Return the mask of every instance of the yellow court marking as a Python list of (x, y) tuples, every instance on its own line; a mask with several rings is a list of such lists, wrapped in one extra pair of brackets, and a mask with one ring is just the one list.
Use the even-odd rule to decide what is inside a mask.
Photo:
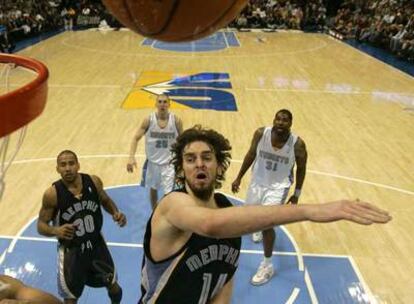
[[(127, 109), (135, 109), (154, 108), (155, 96), (159, 94), (166, 93), (168, 89), (172, 87), (167, 83), (176, 78), (193, 74), (191, 73), (179, 74), (171, 72), (149, 71), (145, 71), (140, 74), (133, 87), (125, 99), (122, 105), (122, 108)], [(175, 102), (174, 99), (171, 99), (171, 109), (191, 109), (188, 106)]]

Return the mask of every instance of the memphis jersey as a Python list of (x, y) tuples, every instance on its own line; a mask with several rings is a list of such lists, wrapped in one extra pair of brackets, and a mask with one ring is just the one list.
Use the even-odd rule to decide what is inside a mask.
[[(141, 286), (142, 295), (139, 304), (148, 304), (152, 303), (157, 304), (204, 304), (209, 302), (233, 276), (237, 268), (241, 244), (241, 237), (220, 239), (206, 237), (193, 233), (187, 243), (174, 255), (164, 260), (157, 262), (153, 261), (150, 250), (151, 228), (151, 217), (148, 222), (144, 239), (144, 251), (145, 255), (143, 260)], [(230, 202), (223, 194), (215, 194), (215, 200), (220, 208), (231, 206)]]
[(290, 187), (293, 181), (293, 169), (295, 162), (295, 156), (294, 147), (297, 140), (298, 136), (291, 133), (287, 141), (281, 149), (275, 150), (271, 142), (271, 137), (272, 127), (266, 127), (256, 149), (256, 156), (252, 171), (252, 182), (261, 185), (276, 189), (283, 187)]
[(148, 129), (145, 136), (146, 146), (146, 156), (148, 160), (154, 163), (161, 165), (167, 164), (171, 158), (170, 146), (175, 142), (178, 135), (178, 131), (176, 125), (175, 114), (169, 113), (168, 123), (167, 123), (166, 127), (162, 128), (158, 125), (156, 113), (152, 113), (150, 116), (150, 120)]
[(56, 225), (60, 226), (66, 224), (73, 224), (76, 229), (73, 240), (59, 240), (59, 242), (67, 246), (79, 246), (82, 244), (86, 244), (87, 241), (94, 241), (100, 237), (100, 232), (102, 227), (103, 219), (100, 202), (95, 184), (90, 176), (86, 174), (80, 174), (82, 181), (82, 189), (80, 198), (75, 197), (67, 188), (64, 183), (60, 180), (52, 184), (55, 186), (57, 194), (57, 208), (58, 212), (55, 221)]

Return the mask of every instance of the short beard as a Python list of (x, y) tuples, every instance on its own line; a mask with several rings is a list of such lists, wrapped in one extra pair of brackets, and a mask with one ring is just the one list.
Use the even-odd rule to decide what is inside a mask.
[(193, 188), (191, 184), (188, 184), (189, 187), (194, 195), (194, 196), (203, 201), (208, 201), (213, 193), (214, 192), (214, 188), (213, 184), (208, 187), (201, 189), (197, 189)]
[(286, 139), (290, 136), (290, 129), (286, 130), (285, 129), (281, 132), (277, 131), (276, 128), (274, 130), (275, 134), (281, 138)]

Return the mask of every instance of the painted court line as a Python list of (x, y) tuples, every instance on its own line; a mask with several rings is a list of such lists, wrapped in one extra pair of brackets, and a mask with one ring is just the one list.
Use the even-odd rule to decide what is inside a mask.
[(295, 251), (293, 251), (297, 253), (297, 255), (298, 269), (303, 272), (305, 270), (304, 263), (301, 251), (294, 238), (293, 237), (284, 226), (279, 226), (285, 233), (289, 239), (293, 246)]
[(219, 34), (221, 34), (223, 40), (224, 40), (226, 47), (227, 48), (229, 48), (230, 47), (228, 42), (227, 37), (225, 33), (226, 32), (219, 32)]
[[(393, 186), (388, 185), (369, 181), (357, 178), (349, 177), (337, 174), (308, 169), (307, 172), (312, 174), (332, 177), (336, 178), (350, 181), (369, 185), (394, 191), (410, 195), (414, 195), (414, 191), (412, 191)], [(130, 156), (127, 154), (103, 154), (101, 155), (90, 155), (78, 156), (79, 159), (88, 159), (111, 158), (127, 158)], [(15, 160), (11, 165), (15, 165), (31, 163), (47, 161), (55, 161), (57, 157), (46, 157), (48, 158), (27, 159), (19, 160)], [(231, 162), (234, 163), (242, 163), (242, 160), (233, 159)], [(136, 157), (144, 158), (147, 157), (143, 154), (136, 154)]]
[[(0, 239), (11, 239), (13, 244), (13, 246), (10, 245), (9, 247), (14, 248), (16, 243), (20, 240), (25, 241), (49, 242), (57, 243), (57, 239), (52, 237), (50, 238), (36, 237), (18, 236), (14, 236), (0, 235)], [(143, 248), (143, 244), (128, 243), (118, 242), (106, 242), (108, 246), (121, 247), (139, 248)], [(252, 254), (263, 254), (263, 250), (243, 250), (243, 249), (239, 252), (243, 253)], [(296, 255), (296, 253), (294, 252), (280, 252), (274, 251), (273, 254), (280, 255)]]
[[(13, 240), (15, 244), (19, 240), (25, 241), (29, 241), (48, 242), (57, 243), (57, 239), (52, 237), (50, 238), (36, 237), (20, 236), (16, 236), (0, 235), (0, 239)], [(108, 246), (121, 247), (139, 248), (143, 248), (143, 244), (116, 242), (107, 242)], [(322, 254), (308, 253), (310, 254), (305, 253), (301, 253), (302, 256), (324, 257), (339, 258), (348, 258), (351, 256), (341, 255), (330, 255)], [(246, 254), (254, 254), (263, 255), (263, 250), (259, 250), (241, 249), (240, 252)], [(274, 255), (287, 256), (295, 256), (298, 254), (295, 252), (286, 252), (274, 251), (272, 252)]]
[[(284, 226), (277, 226), (282, 229), (290, 241), (294, 248), (295, 252), (283, 252), (273, 251), (272, 254), (275, 255), (296, 256), (298, 265), (298, 270), (304, 273), (304, 280), (310, 296), (313, 304), (317, 304), (318, 303), (312, 282), (309, 277), (306, 280), (306, 275), (307, 271), (304, 265), (303, 255), (299, 247), (294, 238)], [(294, 303), (295, 300), (300, 291), (297, 287), (295, 289), (286, 303)], [(250, 250), (242, 249), (240, 253), (258, 254), (262, 255), (264, 254), (263, 250)], [(242, 201), (240, 199), (234, 196), (224, 193), (223, 194), (236, 200)]]
[[(312, 304), (318, 304), (318, 300), (311, 280), (307, 270), (304, 266), (303, 256), (307, 255), (300, 252), (299, 248), (294, 239), (286, 228), (282, 226), (280, 226), (291, 241), (296, 251), (297, 252), (282, 252), (274, 251), (273, 255), (295, 256), (298, 260), (298, 270), (304, 272), (304, 279)], [(20, 230), (16, 236), (0, 236), (0, 238), (11, 239), (12, 241), (7, 249), (0, 257), (0, 265), (3, 263), (7, 255), (6, 253), (12, 253), (18, 240), (30, 241), (51, 242), (57, 243), (57, 239), (53, 238), (31, 237), (26, 237), (22, 235), (29, 225), (38, 218), (34, 217)], [(107, 242), (108, 246), (132, 248), (143, 248), (142, 244), (116, 242)], [(366, 291), (369, 292), (370, 298), (372, 297), (368, 287), (363, 279), (361, 274), (355, 264), (351, 262), (353, 268), (360, 280), (361, 284)], [(294, 303), (301, 289), (295, 287), (292, 292), (286, 303)], [(251, 250), (243, 249), (239, 252), (246, 254), (254, 254), (263, 255), (263, 250)], [(120, 185), (104, 188), (107, 189), (111, 189), (125, 187), (134, 187), (138, 184), (132, 185)], [(227, 196), (240, 201), (240, 199), (231, 195)], [(347, 257), (348, 259), (352, 261), (352, 257)], [(319, 256), (316, 254), (312, 254), (312, 256)], [(331, 257), (336, 257), (333, 255), (328, 255)], [(343, 259), (343, 256), (339, 257)]]
[(15, 236), (11, 237), (12, 240), (8, 247), (3, 253), (0, 258), (0, 265), (4, 262), (7, 253), (12, 253), (17, 242), (21, 236), (27, 228), (33, 221), (37, 219), (37, 217), (34, 217), (25, 224), (18, 232)]
[(368, 301), (367, 303), (373, 304), (377, 304), (378, 302), (374, 296), (368, 285), (364, 279), (361, 273), (359, 268), (354, 260), (352, 256), (349, 256), (349, 260), (363, 288), (365, 292), (368, 299)]
[[(91, 52), (96, 53), (106, 54), (112, 56), (122, 56), (143, 57), (166, 58), (179, 58), (198, 57), (201, 59), (217, 58), (217, 53), (223, 52), (228, 49), (219, 50), (215, 51), (215, 56), (206, 55), (201, 52), (187, 52), (181, 55), (177, 54), (171, 55), (162, 54), (156, 51), (160, 51), (154, 47), (155, 53), (122, 52), (118, 51), (117, 52), (105, 50), (97, 48), (85, 46), (80, 46), (79, 44), (73, 43), (69, 41), (72, 37), (68, 38), (63, 38), (61, 44), (67, 47)], [(293, 50), (274, 52), (266, 52), (253, 54), (237, 54), (229, 55), (221, 54), (220, 57), (223, 58), (239, 58), (266, 57), (271, 57), (287, 55), (292, 55), (302, 53), (314, 52), (324, 48), (328, 45), (327, 41), (324, 41), (321, 39), (320, 43), (313, 47), (306, 49)], [(323, 35), (330, 37), (325, 34), (320, 34)]]
[[(301, 89), (297, 89), (293, 88), (291, 89), (273, 88), (256, 88), (246, 87), (245, 89), (246, 91), (250, 91), (275, 92), (275, 91), (280, 92), (286, 92), (290, 93), (292, 92), (297, 93), (320, 94), (329, 94), (348, 95), (346, 94), (353, 95), (373, 95), (378, 92), (372, 91), (368, 91), (346, 90), (340, 91), (342, 90), (323, 90)], [(383, 92), (381, 93), (388, 94), (395, 94), (403, 96), (410, 96), (408, 97), (414, 96), (414, 93), (398, 92)]]
[(295, 287), (292, 292), (290, 296), (286, 302), (284, 303), (289, 304), (293, 304), (295, 301), (300, 292), (300, 289), (296, 287)]
[[(34, 237), (20, 236), (16, 236), (0, 235), (0, 239), (13, 240), (37, 241), (42, 242), (50, 242), (57, 243), (56, 238), (50, 237), (52, 238)], [(336, 258), (349, 258), (352, 256), (344, 255), (339, 255), (319, 253), (301, 253), (302, 256), (309, 257), (313, 257)], [(143, 244), (128, 243), (116, 242), (107, 242), (108, 246), (121, 247), (142, 248)], [(264, 250), (241, 249), (240, 253), (251, 254), (258, 254), (262, 255)], [(298, 254), (295, 252), (288, 252), (274, 251), (272, 252), (274, 255), (287, 256), (294, 256)]]
[(319, 302), (316, 295), (311, 278), (310, 277), (309, 273), (307, 269), (305, 269), (305, 273), (304, 276), (305, 282), (308, 288), (309, 295), (311, 299), (311, 303), (314, 304), (318, 304)]
[(333, 177), (350, 181), (352, 181), (364, 184), (372, 185), (378, 187), (387, 189), (407, 194), (412, 195), (414, 195), (414, 192), (412, 191), (407, 190), (383, 184), (368, 181), (356, 178), (349, 177), (336, 174), (335, 174), (324, 172), (313, 170), (308, 170), (308, 172), (319, 175), (321, 175)]
[[(52, 237), (50, 238), (35, 237), (17, 236), (6, 236), (2, 235), (1, 234), (0, 239), (12, 239), (13, 246), (11, 247), (12, 243), (10, 246), (12, 250), (17, 242), (17, 241), (22, 240), (27, 241), (48, 242), (57, 243), (57, 239)], [(107, 242), (105, 243), (109, 246), (120, 247), (139, 248), (143, 248), (143, 244), (126, 243), (116, 242)]]

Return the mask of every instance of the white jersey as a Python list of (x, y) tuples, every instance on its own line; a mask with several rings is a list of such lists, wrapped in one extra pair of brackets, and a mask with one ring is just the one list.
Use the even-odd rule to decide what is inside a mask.
[(146, 156), (148, 160), (159, 165), (163, 165), (168, 163), (171, 158), (171, 154), (170, 150), (171, 146), (175, 142), (178, 135), (178, 131), (176, 127), (176, 120), (174, 114), (170, 113), (166, 127), (162, 128), (158, 125), (156, 113), (152, 113), (150, 116), (150, 120), (148, 129), (145, 135), (145, 144)]
[(298, 136), (291, 133), (285, 145), (280, 150), (275, 150), (271, 143), (271, 133), (272, 127), (266, 127), (264, 131), (263, 135), (258, 144), (256, 152), (256, 156), (252, 171), (252, 182), (267, 187), (276, 189), (290, 187), (293, 182), (293, 169), (295, 162), (295, 157), (294, 146), (297, 140)]

